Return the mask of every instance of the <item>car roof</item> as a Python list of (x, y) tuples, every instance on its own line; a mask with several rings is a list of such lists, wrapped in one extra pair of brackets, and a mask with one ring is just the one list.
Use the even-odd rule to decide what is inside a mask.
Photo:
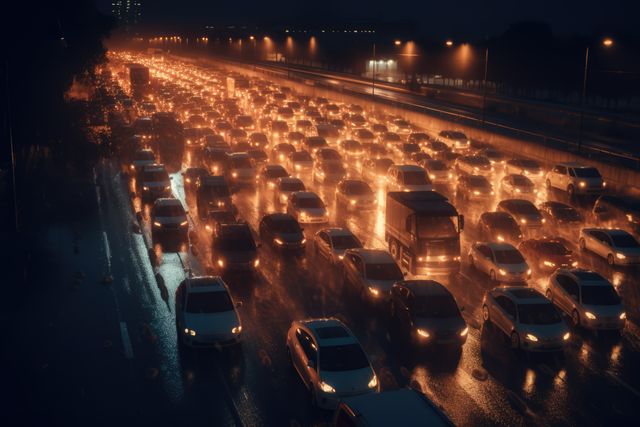
[(582, 230), (586, 232), (599, 231), (605, 233), (611, 236), (630, 235), (626, 230), (620, 229), (598, 228), (596, 227), (594, 228), (585, 228)]
[(447, 288), (440, 283), (434, 280), (405, 280), (396, 283), (396, 285), (401, 285), (407, 287), (413, 293), (416, 295), (425, 296), (450, 296), (451, 294), (447, 289)]
[(300, 178), (292, 177), (282, 177), (278, 179), (281, 184), (290, 183), (300, 183), (304, 184), (304, 183)]
[(497, 242), (485, 242), (487, 243), (483, 243), (492, 250), (494, 251), (511, 250), (517, 250), (513, 245), (509, 243)]
[(300, 322), (313, 332), (315, 338), (320, 346), (346, 345), (349, 344), (359, 344), (358, 340), (352, 333), (340, 320), (333, 318), (321, 318), (317, 319), (307, 319)]
[(347, 236), (354, 236), (354, 235), (349, 229), (345, 228), (340, 228), (337, 227), (333, 228), (328, 228), (320, 230), (319, 232), (326, 232), (330, 237)]
[(178, 206), (182, 207), (182, 204), (180, 200), (175, 198), (159, 198), (154, 202), (154, 206)]
[(422, 167), (415, 165), (401, 165), (395, 164), (390, 167), (393, 167), (401, 171), (409, 171), (424, 172), (424, 170)]
[(492, 220), (498, 220), (502, 219), (502, 220), (506, 219), (513, 218), (510, 213), (499, 211), (495, 211), (493, 212), (485, 212), (481, 214), (481, 217), (488, 218)]
[(538, 291), (532, 288), (520, 286), (502, 286), (495, 289), (500, 291), (510, 296), (516, 303), (521, 304), (534, 304), (547, 303), (551, 304), (551, 302)]
[(610, 281), (605, 278), (597, 272), (590, 270), (578, 268), (574, 269), (561, 269), (557, 270), (556, 274), (563, 273), (575, 277), (578, 281), (579, 286), (601, 286), (606, 285), (613, 286)]
[(228, 292), (224, 282), (221, 277), (217, 276), (199, 276), (197, 277), (185, 278), (184, 283), (186, 284), (186, 288), (189, 293), (206, 292), (217, 291), (221, 291)]
[(296, 198), (303, 199), (301, 198), (310, 199), (320, 199), (320, 196), (316, 193), (312, 191), (297, 191), (292, 194), (292, 196), (295, 196)]
[(382, 263), (395, 263), (388, 251), (379, 249), (357, 248), (347, 250), (350, 252), (357, 253), (361, 257), (365, 264)]
[(558, 166), (562, 166), (574, 168), (590, 168), (594, 166), (592, 166), (577, 162), (565, 162), (561, 163), (558, 163)]

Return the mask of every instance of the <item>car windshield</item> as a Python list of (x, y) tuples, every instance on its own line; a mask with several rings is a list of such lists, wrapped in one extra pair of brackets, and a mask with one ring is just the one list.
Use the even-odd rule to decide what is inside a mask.
[(548, 255), (564, 256), (572, 253), (561, 243), (557, 242), (544, 242), (540, 244), (540, 250), (544, 253)]
[(284, 168), (267, 168), (266, 171), (266, 176), (270, 178), (275, 178), (286, 177), (289, 175), (288, 174)]
[(391, 263), (372, 263), (366, 265), (366, 278), (373, 280), (402, 280), (404, 276), (399, 268), (395, 262)]
[(460, 132), (449, 132), (449, 138), (457, 140), (467, 140), (467, 136), (464, 133)]
[(560, 219), (567, 221), (581, 221), (581, 216), (579, 212), (575, 209), (569, 206), (565, 207), (560, 207), (555, 210), (555, 216)]
[(226, 197), (230, 196), (228, 187), (225, 185), (208, 185), (203, 187), (202, 193), (207, 196), (215, 198), (216, 197)]
[(272, 227), (274, 231), (282, 233), (300, 233), (301, 231), (300, 227), (297, 221), (290, 219), (282, 219), (278, 220), (273, 220)]
[(354, 181), (352, 182), (348, 182), (345, 187), (345, 193), (352, 195), (369, 195), (373, 193), (370, 187), (367, 183), (360, 181)]
[(234, 168), (238, 169), (245, 168), (252, 168), (253, 166), (250, 158), (248, 157), (234, 157), (236, 158), (231, 158), (231, 167)]
[(195, 292), (189, 294), (185, 308), (187, 313), (214, 313), (230, 311), (234, 309), (231, 299), (226, 291), (217, 291), (213, 292)]
[(445, 216), (439, 217), (429, 217), (417, 216), (417, 230), (418, 238), (430, 239), (449, 238), (457, 237), (458, 234), (456, 225), (457, 217), (453, 216), (449, 217)]
[(181, 205), (158, 205), (155, 211), (155, 215), (159, 217), (176, 217), (185, 216), (185, 211)]
[(414, 301), (414, 307), (413, 309), (415, 316), (419, 317), (434, 318), (446, 318), (459, 317), (459, 310), (455, 301), (450, 295), (440, 295), (438, 296), (417, 296)]
[(292, 153), (292, 157), (291, 157), (293, 161), (311, 161), (312, 159), (309, 153), (305, 151), (301, 152)]
[(169, 177), (166, 171), (145, 171), (143, 177), (143, 181), (146, 182), (164, 182), (169, 181)]
[(576, 176), (582, 178), (599, 178), (602, 176), (596, 168), (588, 167), (586, 168), (576, 168), (574, 169), (575, 173)]
[(540, 214), (536, 207), (532, 204), (521, 202), (523, 203), (517, 203), (507, 204), (507, 206), (516, 212), (520, 214), (528, 215), (532, 215), (536, 216)]
[(562, 319), (561, 318), (557, 311), (551, 303), (542, 303), (538, 304), (522, 304), (518, 305), (519, 322), (522, 324), (531, 325), (547, 325), (560, 323)]
[(483, 188), (489, 188), (492, 186), (489, 182), (485, 177), (476, 175), (473, 175), (468, 177), (468, 181), (470, 186), (472, 187)]
[(293, 191), (291, 192), (298, 191), (304, 191), (305, 189), (304, 183), (300, 182), (283, 182), (280, 187), (282, 191)]
[(621, 299), (613, 287), (608, 285), (606, 286), (589, 285), (581, 287), (581, 293), (582, 303), (586, 305), (601, 305), (605, 306), (610, 305), (617, 305), (621, 303)]
[(361, 369), (369, 367), (369, 362), (362, 348), (357, 344), (346, 344), (348, 345), (328, 346), (324, 346), (320, 347), (320, 364), (319, 369), (322, 371), (348, 371)]
[(358, 248), (363, 247), (359, 241), (355, 236), (351, 235), (344, 235), (342, 236), (334, 236), (331, 238), (334, 249), (345, 249)]
[(303, 208), (324, 208), (325, 206), (322, 200), (318, 197), (301, 197), (297, 199), (297, 203), (298, 207)]
[(619, 248), (635, 248), (639, 246), (638, 242), (632, 235), (628, 234), (614, 234), (610, 236), (615, 246)]
[(525, 262), (525, 261), (520, 252), (514, 249), (505, 249), (501, 250), (493, 250), (496, 262), (500, 264), (520, 264)]
[(256, 250), (256, 246), (255, 242), (253, 238), (249, 232), (245, 233), (232, 233), (228, 235), (221, 239), (218, 243), (218, 247), (223, 251), (252, 251)]
[(514, 185), (518, 186), (527, 187), (533, 187), (533, 183), (527, 178), (521, 175), (514, 175), (513, 177), (513, 181)]
[(135, 156), (135, 160), (146, 161), (150, 161), (155, 159), (153, 152), (147, 151), (140, 151), (142, 152), (137, 152)]
[(430, 183), (427, 180), (425, 172), (421, 171), (404, 171), (403, 174), (403, 180), (405, 185), (425, 185)]

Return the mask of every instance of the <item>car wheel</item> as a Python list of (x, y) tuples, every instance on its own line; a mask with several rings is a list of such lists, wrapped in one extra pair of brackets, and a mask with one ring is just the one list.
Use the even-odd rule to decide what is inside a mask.
[(489, 276), (490, 276), (490, 280), (495, 283), (496, 281), (497, 283), (497, 278), (496, 274), (494, 270), (491, 270)]
[(490, 321), (490, 314), (487, 306), (485, 305), (483, 305), (482, 310), (483, 321), (488, 322)]
[(511, 345), (512, 349), (516, 350), (520, 348), (520, 338), (517, 332), (512, 332), (511, 337)]
[(546, 297), (551, 301), (553, 301), (553, 295), (551, 290), (549, 289), (547, 289), (546, 292)]
[(399, 251), (398, 244), (394, 239), (390, 239), (389, 244), (389, 251), (392, 257), (397, 261), (399, 260)]
[(579, 241), (579, 247), (581, 251), (586, 251), (586, 242), (584, 238), (580, 238)]
[(609, 266), (614, 266), (615, 264), (615, 259), (613, 255), (614, 254), (608, 254), (607, 258), (607, 262)]
[(571, 317), (573, 326), (576, 327), (580, 326), (580, 317), (577, 311), (575, 310), (573, 310)]

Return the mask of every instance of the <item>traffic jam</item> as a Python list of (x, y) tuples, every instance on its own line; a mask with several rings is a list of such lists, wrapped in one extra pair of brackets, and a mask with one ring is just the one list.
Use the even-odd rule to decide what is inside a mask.
[[(141, 53), (111, 51), (104, 75), (117, 101), (109, 113), (127, 137), (119, 156), (135, 214), (155, 270), (176, 253), (185, 267), (184, 277), (170, 289), (178, 349), (182, 352), (211, 347), (223, 352), (252, 352), (253, 328), (266, 328), (272, 336), (271, 358), (293, 373), (309, 405), (342, 418), (356, 418), (385, 405), (399, 417), (425, 408), (440, 422), (473, 423), (460, 407), (449, 408), (447, 393), (432, 384), (420, 361), (435, 359), (434, 365), (454, 363), (446, 372), (457, 377), (458, 387), (473, 395), (470, 405), (491, 406), (478, 394), (517, 396), (516, 413), (546, 409), (529, 403), (527, 385), (536, 375), (567, 384), (567, 375), (600, 357), (608, 367), (598, 367), (610, 388), (621, 388), (616, 356), (635, 340), (627, 318), (637, 315), (633, 293), (640, 259), (640, 200), (615, 193), (597, 169), (584, 160), (554, 164), (508, 155), (496, 147), (471, 139), (461, 129), (423, 129), (365, 99), (359, 104), (308, 95), (264, 77), (166, 56), (161, 58)], [(517, 359), (522, 375), (519, 394), (482, 361), (485, 343), (502, 357)], [(391, 394), (403, 383), (426, 394), (420, 408), (402, 406), (414, 397), (396, 398)], [(280, 319), (260, 318), (255, 307), (267, 298)], [(402, 360), (404, 353), (416, 361), (412, 370)], [(598, 354), (601, 341), (608, 343), (606, 354)], [(401, 350), (391, 357), (388, 347)], [(467, 385), (474, 381), (486, 388)]]

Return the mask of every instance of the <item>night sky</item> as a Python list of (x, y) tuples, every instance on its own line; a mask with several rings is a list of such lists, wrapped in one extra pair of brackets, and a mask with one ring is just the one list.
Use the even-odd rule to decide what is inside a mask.
[[(626, 32), (637, 35), (640, 31), (635, 19), (629, 17), (638, 16), (634, 0), (545, 0), (525, 1), (503, 0), (461, 0), (398, 2), (375, 0), (341, 0), (305, 1), (215, 0), (143, 0), (143, 21), (152, 28), (177, 28), (222, 24), (235, 24), (266, 25), (272, 23), (295, 23), (306, 24), (403, 21), (410, 20), (420, 24), (420, 32), (426, 35), (468, 34), (477, 37), (499, 35), (514, 22), (532, 20), (548, 22), (556, 34), (590, 34), (609, 31)], [(99, 7), (106, 12), (110, 11), (111, 0), (98, 0)]]

